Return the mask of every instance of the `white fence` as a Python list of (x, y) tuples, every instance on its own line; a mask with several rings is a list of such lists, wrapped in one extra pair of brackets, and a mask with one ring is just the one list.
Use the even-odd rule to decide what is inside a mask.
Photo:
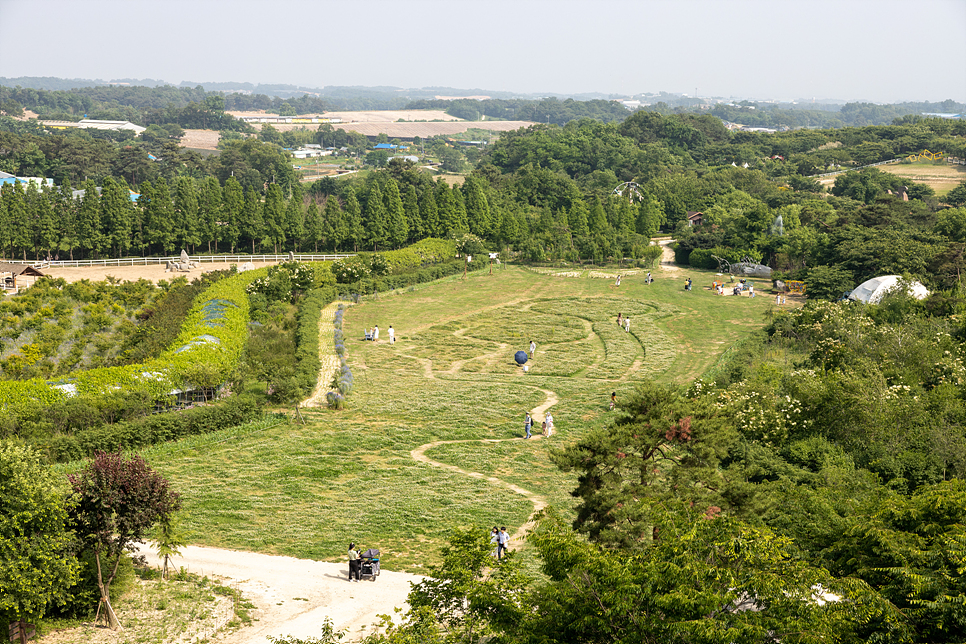
[[(181, 262), (180, 255), (169, 257), (131, 257), (116, 259), (82, 260), (59, 260), (43, 261), (3, 260), (7, 263), (20, 264), (27, 264), (42, 270), (48, 268), (105, 266), (103, 267), (149, 265), (164, 265), (170, 262)], [(265, 254), (261, 255), (196, 255), (190, 256), (190, 261), (202, 263), (230, 263), (241, 264), (247, 262), (276, 263), (290, 261), (310, 262), (327, 261), (355, 256), (355, 254)]]
[(862, 169), (872, 167), (883, 165), (899, 163), (902, 159), (897, 158), (861, 166), (845, 168), (831, 172), (815, 175), (810, 175), (809, 178), (816, 178), (814, 179), (825, 177), (832, 176)]

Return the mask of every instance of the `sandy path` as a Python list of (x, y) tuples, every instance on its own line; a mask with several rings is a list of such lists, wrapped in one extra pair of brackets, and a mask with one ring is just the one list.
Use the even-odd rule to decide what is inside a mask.
[[(141, 278), (156, 283), (160, 280), (172, 280), (180, 276), (186, 277), (189, 281), (204, 273), (221, 270), (228, 270), (232, 264), (238, 265), (236, 261), (232, 263), (201, 263), (198, 268), (188, 272), (166, 272), (164, 264), (125, 266), (65, 267), (58, 267), (41, 269), (45, 275), (56, 278), (63, 278), (70, 283), (86, 279), (93, 281), (102, 281), (109, 275), (122, 281), (136, 281)], [(255, 268), (273, 265), (277, 262), (253, 262)]]
[(659, 241), (659, 245), (663, 248), (660, 266), (663, 270), (672, 271), (676, 271), (680, 270), (675, 261), (674, 250), (669, 246), (674, 243), (674, 239), (665, 239)]
[[(189, 546), (182, 549), (183, 556), (174, 558), (174, 565), (200, 575), (215, 575), (230, 579), (230, 585), (236, 588), (256, 606), (253, 624), (219, 638), (234, 644), (268, 644), (267, 636), (320, 637), (325, 617), (330, 617), (336, 630), (347, 630), (346, 642), (356, 642), (372, 629), (366, 628), (377, 622), (379, 614), (392, 614), (395, 607), (405, 607), (411, 584), (424, 580), (422, 576), (383, 570), (375, 581), (348, 582), (348, 563), (332, 563), (196, 546)], [(147, 546), (141, 546), (140, 550), (152, 564), (158, 561), (156, 553)]]

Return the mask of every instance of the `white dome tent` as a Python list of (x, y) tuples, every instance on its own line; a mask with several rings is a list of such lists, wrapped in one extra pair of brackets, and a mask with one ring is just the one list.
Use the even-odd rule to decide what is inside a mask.
[[(887, 275), (873, 278), (864, 282), (851, 292), (847, 299), (870, 304), (878, 304), (885, 295), (899, 287), (900, 275)], [(925, 286), (917, 281), (908, 282), (908, 293), (915, 298), (921, 300), (927, 297), (929, 293)]]

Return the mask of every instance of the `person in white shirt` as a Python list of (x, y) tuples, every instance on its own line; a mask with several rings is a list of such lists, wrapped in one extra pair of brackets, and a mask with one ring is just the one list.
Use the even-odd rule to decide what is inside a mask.
[(374, 325), (373, 337), (373, 341), (378, 341), (379, 337), (379, 328), (377, 324), (375, 327)]
[(394, 344), (395, 340), (394, 330), (391, 324), (388, 329), (388, 335), (390, 344)]

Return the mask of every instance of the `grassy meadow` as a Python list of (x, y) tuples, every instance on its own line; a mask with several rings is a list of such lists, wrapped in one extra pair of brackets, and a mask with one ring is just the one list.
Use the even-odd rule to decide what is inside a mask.
[[(436, 561), (454, 526), (501, 524), (515, 531), (534, 509), (530, 500), (488, 480), (416, 462), (409, 452), (434, 441), (452, 441), (427, 449), (427, 457), (520, 486), (567, 513), (571, 510), (573, 479), (554, 468), (547, 451), (609, 421), (609, 394), (616, 390), (619, 400), (645, 378), (684, 384), (710, 369), (729, 346), (763, 324), (775, 298), (715, 297), (710, 290), (713, 272), (654, 270), (654, 284), (644, 285), (645, 271), (627, 275), (618, 289), (612, 280), (587, 271), (558, 275), (515, 267), (494, 268), (492, 275), (484, 271), (369, 299), (346, 310), (344, 325), (355, 384), (347, 410), (308, 409), (305, 425), (264, 422), (148, 449), (144, 455), (183, 494), (191, 543), (323, 560), (342, 560), (349, 541), (382, 549), (385, 568), (417, 572)], [(557, 433), (549, 440), (505, 440), (522, 438), (524, 413), (546, 402), (550, 391), (560, 401), (552, 407)], [(528, 374), (513, 362), (513, 352), (526, 349), (531, 338), (538, 346)], [(380, 343), (363, 342), (363, 329), (380, 326)], [(631, 316), (630, 334), (616, 327), (617, 313)], [(682, 289), (686, 275), (695, 279), (693, 292)], [(395, 328), (397, 343), (388, 345), (388, 326)]]

